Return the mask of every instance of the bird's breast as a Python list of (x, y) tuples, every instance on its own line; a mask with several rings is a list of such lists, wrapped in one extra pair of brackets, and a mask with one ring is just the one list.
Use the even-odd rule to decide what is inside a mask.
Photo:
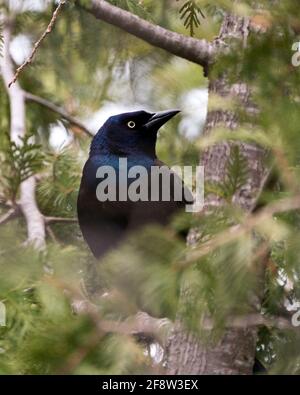
[(151, 172), (151, 168), (154, 164), (154, 159), (137, 156), (120, 157), (113, 155), (100, 155), (89, 158), (85, 165), (83, 172), (83, 177), (85, 184), (85, 188), (91, 193), (95, 192), (100, 183), (105, 179), (109, 178), (110, 184), (116, 184), (116, 186), (129, 185), (134, 181), (135, 175), (138, 176)]

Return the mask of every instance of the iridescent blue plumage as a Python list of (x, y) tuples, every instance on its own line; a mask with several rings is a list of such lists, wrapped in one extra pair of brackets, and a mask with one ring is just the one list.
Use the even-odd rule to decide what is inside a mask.
[[(128, 171), (134, 166), (143, 166), (149, 175), (152, 166), (165, 166), (156, 158), (156, 147), (157, 133), (160, 127), (179, 112), (177, 111), (169, 111), (158, 113), (150, 113), (145, 110), (117, 115), (108, 119), (95, 136), (92, 142), (89, 157), (84, 167), (78, 199), (78, 219), (84, 237), (95, 256), (99, 258), (110, 249), (115, 247), (128, 233), (136, 230), (145, 225), (152, 223), (167, 224), (171, 216), (184, 206), (186, 200), (176, 201), (140, 201), (122, 200), (119, 193), (120, 185), (125, 182), (129, 186), (134, 180), (128, 177), (128, 172), (124, 174), (120, 168), (120, 159), (126, 159)], [(97, 187), (102, 180), (97, 177), (97, 170), (105, 166), (109, 166), (113, 168), (116, 174), (116, 183), (109, 186), (116, 189), (117, 200), (102, 202), (97, 199), (96, 193)], [(188, 201), (191, 202), (192, 198), (190, 194)]]

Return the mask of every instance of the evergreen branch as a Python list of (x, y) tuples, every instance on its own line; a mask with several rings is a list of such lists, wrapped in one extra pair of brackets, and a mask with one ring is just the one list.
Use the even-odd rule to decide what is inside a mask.
[[(84, 315), (90, 318), (93, 324), (94, 329), (87, 342), (78, 347), (71, 353), (63, 367), (58, 373), (72, 373), (93, 348), (97, 346), (103, 337), (108, 334), (114, 333), (129, 336), (139, 337), (141, 336), (151, 342), (158, 341), (161, 345), (165, 345), (168, 338), (175, 325), (171, 320), (162, 318), (155, 318), (144, 312), (139, 312), (135, 315), (128, 318), (124, 321), (119, 321), (103, 319), (99, 311), (98, 307), (83, 297), (77, 288), (57, 278), (50, 277), (46, 277), (45, 281), (56, 288), (60, 290), (67, 296), (71, 303), (75, 313), (79, 315)], [(273, 328), (293, 330), (298, 330), (290, 321), (287, 317), (275, 316), (266, 316), (255, 312), (250, 314), (228, 316), (225, 321), (223, 329), (230, 328), (242, 329), (265, 326), (269, 328)], [(199, 327), (206, 331), (212, 330), (216, 325), (215, 321), (209, 317), (199, 320)]]
[(225, 199), (229, 200), (232, 199), (236, 192), (247, 182), (249, 170), (248, 172), (248, 166), (247, 159), (243, 155), (240, 149), (239, 145), (232, 145), (231, 148), (230, 156), (229, 156), (226, 167), (227, 172), (225, 180), (223, 186), (222, 184)]
[(57, 7), (53, 13), (49, 24), (48, 24), (47, 28), (39, 39), (34, 45), (30, 55), (16, 71), (12, 79), (8, 84), (9, 89), (13, 83), (14, 84), (18, 78), (20, 74), (27, 65), (31, 64), (36, 53), (38, 49), (48, 34), (50, 34), (55, 24), (57, 18), (61, 10), (61, 9), (66, 2), (66, 0), (60, 0), (60, 1)]
[(83, 300), (83, 296), (78, 289), (56, 278), (46, 277), (45, 281), (64, 292), (70, 300), (73, 309), (76, 314), (85, 315), (89, 316), (98, 330), (103, 334), (110, 333), (118, 333), (126, 335), (145, 335), (145, 337), (150, 337), (162, 344), (166, 338), (166, 335), (173, 323), (168, 319), (164, 318), (155, 318), (144, 312), (139, 312), (133, 316), (129, 317), (124, 321), (120, 322), (121, 321), (106, 320), (101, 317), (97, 306), (85, 298)]
[[(63, 291), (67, 294), (72, 303), (73, 310), (76, 314), (89, 316), (94, 324), (99, 333), (100, 338), (104, 335), (110, 333), (115, 333), (130, 336), (142, 336), (153, 341), (157, 341), (163, 346), (174, 327), (174, 322), (166, 318), (159, 318), (153, 317), (144, 312), (139, 312), (133, 316), (129, 317), (124, 321), (118, 321), (103, 319), (100, 314), (97, 306), (82, 297), (81, 293), (75, 288), (56, 278), (49, 278), (45, 280), (55, 287)], [(224, 324), (224, 328), (238, 329), (264, 326), (269, 327), (274, 327), (281, 330), (286, 329), (298, 330), (292, 324), (288, 317), (282, 316), (271, 316), (263, 315), (257, 312), (242, 315), (234, 315), (227, 317)], [(199, 320), (199, 326), (205, 330), (211, 330), (216, 327), (213, 319), (207, 316), (203, 319)]]
[[(128, 335), (136, 335), (140, 334), (153, 336), (155, 340), (160, 339), (160, 343), (163, 344), (165, 340), (164, 336), (172, 329), (174, 324), (169, 319), (160, 319), (152, 317), (148, 314), (143, 312), (139, 312), (134, 316), (128, 319), (124, 322), (120, 322), (105, 320), (100, 321), (98, 324), (100, 326), (101, 330), (107, 333), (116, 333)], [(270, 327), (274, 327), (278, 329), (291, 329), (298, 330), (287, 317), (277, 316), (264, 316), (259, 313), (254, 313), (245, 315), (228, 317), (225, 323), (225, 328), (246, 328), (262, 326)], [(214, 329), (215, 325), (214, 321), (210, 318), (206, 318), (199, 323), (203, 330), (210, 330)]]
[(62, 118), (66, 120), (72, 125), (76, 126), (89, 136), (93, 137), (93, 134), (89, 129), (88, 130), (84, 124), (68, 113), (62, 108), (51, 102), (46, 99), (25, 91), (24, 93), (25, 99), (29, 101), (34, 102), (43, 106), (51, 111), (61, 115)]
[[(128, 318), (125, 322), (120, 322), (109, 320), (102, 320), (98, 317), (97, 325), (100, 330), (105, 333), (116, 333), (125, 335), (138, 336), (136, 335), (147, 337), (153, 341), (156, 340), (162, 345), (166, 342), (168, 334), (172, 331), (175, 324), (168, 319), (164, 318), (159, 319), (151, 316), (147, 313), (143, 312), (139, 312), (135, 316)], [(287, 317), (275, 316), (266, 317), (259, 313), (245, 315), (228, 317), (225, 323), (225, 328), (232, 329), (239, 329), (264, 326), (269, 327), (274, 327), (281, 330), (286, 329), (298, 330), (293, 326), (291, 322)], [(214, 319), (206, 318), (199, 322), (201, 328), (205, 330), (211, 330), (215, 328)], [(82, 312), (87, 313), (88, 312), (83, 310)]]
[(165, 50), (172, 54), (188, 60), (200, 65), (206, 69), (207, 65), (212, 61), (215, 53), (216, 47), (212, 44), (205, 40), (199, 40), (191, 37), (187, 37), (181, 34), (173, 32), (149, 22), (129, 12), (112, 5), (103, 0), (91, 0), (89, 6), (85, 6), (84, 1), (77, 0), (75, 3), (83, 7), (97, 18), (115, 26), (137, 37), (154, 46)]
[(300, 194), (293, 197), (282, 199), (270, 204), (263, 209), (262, 209), (255, 214), (247, 216), (247, 217), (244, 223), (239, 225), (235, 225), (217, 235), (210, 240), (200, 245), (192, 251), (190, 251), (187, 258), (182, 262), (177, 263), (178, 268), (184, 268), (195, 263), (195, 261), (202, 258), (228, 243), (233, 242), (248, 232), (252, 230), (257, 226), (269, 220), (273, 215), (286, 212), (300, 209)]
[(71, 374), (80, 364), (88, 354), (94, 350), (101, 340), (106, 333), (101, 331), (97, 330), (99, 328), (95, 328), (93, 332), (89, 337), (87, 342), (76, 349), (71, 354), (64, 363), (62, 368), (59, 369), (56, 373), (60, 375), (65, 374)]
[(186, 28), (190, 30), (190, 35), (193, 37), (195, 33), (195, 29), (199, 27), (200, 25), (200, 21), (199, 17), (205, 18), (205, 16), (200, 8), (196, 3), (195, 0), (187, 0), (180, 9), (179, 11), (180, 15), (180, 19), (184, 21), (183, 22), (185, 27)]

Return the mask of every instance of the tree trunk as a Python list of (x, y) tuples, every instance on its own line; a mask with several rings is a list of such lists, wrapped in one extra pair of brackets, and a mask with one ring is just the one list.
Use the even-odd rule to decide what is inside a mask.
[[(208, 374), (252, 374), (254, 362), (257, 336), (257, 327), (239, 329), (227, 329), (218, 344), (203, 343), (198, 337), (186, 331), (179, 319), (172, 333), (168, 340), (166, 350), (166, 365), (168, 374), (193, 374), (197, 375)], [(265, 175), (265, 170), (263, 164), (264, 151), (257, 146), (238, 142), (242, 156), (247, 157), (248, 169), (248, 180), (235, 194), (232, 202), (239, 205), (245, 210), (251, 210), (255, 199)], [(223, 142), (205, 150), (200, 163), (204, 166), (206, 181), (223, 182), (226, 174), (226, 164), (230, 155), (231, 143)], [(225, 73), (220, 77), (209, 82), (209, 95), (214, 94), (224, 98), (224, 102), (233, 98), (238, 99), (241, 106), (248, 111), (254, 111), (250, 99), (250, 91), (247, 85), (241, 81), (232, 85), (228, 84)], [(245, 47), (249, 33), (249, 19), (227, 15), (223, 22), (219, 36), (216, 40), (216, 45), (224, 45), (228, 39), (236, 38), (242, 41)], [(208, 113), (204, 134), (208, 134), (215, 126), (224, 126), (234, 132), (238, 125), (238, 117), (233, 111), (213, 110)], [(205, 207), (219, 206), (223, 204), (221, 198), (212, 194), (206, 197)]]
[[(3, 56), (0, 56), (0, 69), (10, 102), (10, 133), (11, 141), (18, 145), (22, 144), (22, 138), (26, 135), (25, 104), (25, 96), (23, 91), (20, 86), (18, 81), (9, 88), (9, 83), (13, 78), (13, 65), (9, 52), (11, 40), (11, 34), (12, 22), (5, 14), (0, 13), (0, 21), (3, 25), (3, 37), (4, 41)], [(38, 208), (35, 195), (36, 183), (35, 177), (31, 176), (22, 182), (20, 186), (20, 197), (19, 202), (21, 210), (25, 218), (27, 226), (28, 242), (38, 249), (43, 249), (45, 246), (45, 228), (44, 219)]]

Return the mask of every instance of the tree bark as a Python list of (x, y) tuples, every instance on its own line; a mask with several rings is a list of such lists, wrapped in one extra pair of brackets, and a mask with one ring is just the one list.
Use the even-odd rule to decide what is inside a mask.
[[(8, 86), (13, 77), (13, 65), (11, 60), (9, 51), (11, 39), (11, 22), (8, 17), (0, 14), (0, 21), (3, 22), (3, 37), (4, 41), (3, 56), (0, 60), (0, 68), (3, 80), (6, 87), (10, 103), (10, 139), (17, 144), (22, 144), (22, 137), (24, 137), (26, 132), (25, 111), (25, 95), (18, 82), (9, 89)], [(44, 248), (45, 244), (45, 228), (44, 219), (38, 208), (35, 195), (36, 181), (33, 175), (21, 183), (20, 188), (20, 207), (26, 221), (28, 238), (27, 241), (32, 244), (35, 248), (40, 249)]]
[[(187, 331), (179, 319), (168, 341), (166, 351), (166, 365), (168, 374), (195, 374), (199, 375), (210, 374), (252, 374), (254, 362), (257, 336), (257, 327), (226, 329), (220, 341), (216, 344), (202, 342), (200, 338)], [(251, 210), (255, 199), (265, 175), (265, 169), (263, 165), (264, 150), (255, 145), (238, 143), (242, 155), (247, 159), (248, 169), (248, 181), (234, 194), (233, 203), (238, 205), (245, 210)], [(226, 175), (226, 164), (230, 155), (231, 143), (223, 142), (206, 150), (203, 154), (201, 162), (205, 170), (205, 180), (222, 183)], [(233, 98), (238, 99), (241, 106), (248, 111), (252, 111), (253, 107), (250, 100), (251, 94), (248, 86), (241, 81), (233, 85), (229, 85), (226, 78), (226, 72), (222, 76), (209, 81), (209, 94), (216, 94), (224, 99), (224, 102)], [(228, 14), (224, 19), (217, 42), (225, 42), (233, 37), (242, 40), (244, 46), (246, 46), (249, 30), (249, 21), (245, 18), (236, 17)], [(224, 126), (234, 132), (238, 125), (238, 117), (233, 111), (212, 110), (208, 114), (204, 134), (209, 134), (212, 129), (217, 126)], [(215, 195), (211, 194), (206, 197), (205, 208), (217, 207), (223, 204), (222, 199)]]

